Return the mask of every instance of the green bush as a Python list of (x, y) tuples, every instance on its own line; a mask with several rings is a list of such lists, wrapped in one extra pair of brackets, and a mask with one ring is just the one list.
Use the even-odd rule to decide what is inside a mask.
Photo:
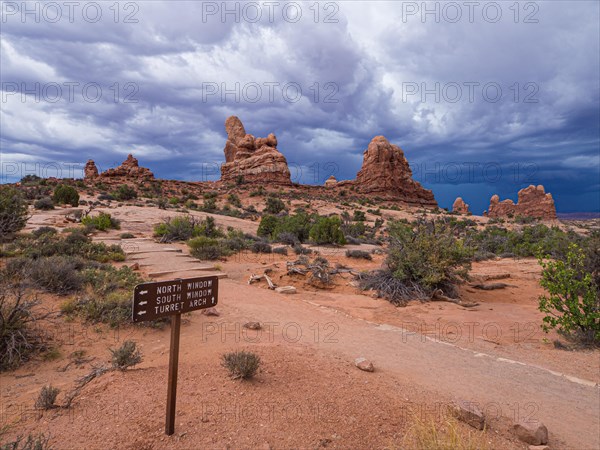
[(228, 195), (228, 202), (232, 205), (236, 207), (241, 208), (242, 206), (241, 200), (240, 200), (239, 196), (233, 193), (232, 193)]
[(271, 238), (279, 222), (278, 218), (272, 215), (264, 215), (261, 219), (257, 232), (258, 236)]
[(37, 200), (34, 204), (34, 208), (37, 210), (53, 210), (54, 208), (54, 204), (51, 198), (49, 197), (44, 197), (44, 198)]
[(116, 219), (112, 218), (110, 214), (101, 212), (98, 216), (87, 216), (82, 218), (82, 224), (88, 227), (101, 231), (105, 231), (109, 229), (120, 229), (120, 222)]
[(190, 254), (194, 257), (201, 260), (215, 260), (221, 258), (222, 256), (226, 256), (227, 252), (225, 248), (221, 244), (218, 239), (206, 237), (207, 236), (200, 236), (188, 241), (188, 245), (190, 249)]
[(343, 245), (347, 242), (341, 229), (341, 222), (340, 218), (336, 216), (330, 217), (320, 217), (312, 227), (311, 227), (309, 236), (310, 240), (317, 244), (321, 245), (328, 244)]
[(207, 217), (203, 220), (199, 220), (192, 216), (189, 215), (185, 216), (178, 216), (174, 218), (169, 218), (154, 228), (154, 235), (160, 238), (161, 242), (185, 241), (195, 237), (203, 236), (213, 238), (222, 237), (223, 233), (217, 226), (213, 217)]
[(586, 255), (582, 249), (575, 244), (571, 244), (564, 260), (558, 260), (554, 261), (540, 257), (539, 262), (543, 269), (540, 284), (547, 291), (548, 295), (542, 295), (539, 299), (539, 310), (547, 315), (543, 318), (542, 329), (547, 332), (551, 329), (556, 329), (564, 335), (585, 341), (600, 344), (600, 290), (592, 275), (586, 268)]
[(0, 185), (0, 239), (16, 232), (24, 228), (28, 220), (27, 205), (20, 192), (16, 189), (10, 186)]
[(55, 187), (53, 198), (54, 204), (69, 204), (74, 207), (79, 205), (79, 195), (77, 191), (74, 187), (64, 184), (60, 184)]
[(283, 201), (281, 199), (273, 197), (268, 197), (266, 200), (266, 206), (264, 212), (275, 215), (276, 214), (280, 213), (281, 211), (285, 210), (285, 205)]
[(138, 193), (134, 188), (124, 184), (118, 187), (112, 194), (113, 197), (118, 200), (123, 201), (134, 199), (138, 197)]
[(252, 252), (255, 253), (263, 253), (268, 254), (272, 253), (272, 249), (271, 245), (266, 242), (262, 241), (256, 241), (252, 246)]
[(410, 299), (430, 300), (438, 292), (450, 297), (457, 297), (456, 284), (467, 279), (473, 250), (464, 245), (463, 241), (455, 236), (452, 227), (443, 220), (433, 220), (419, 219), (412, 226), (399, 222), (389, 222), (389, 247), (386, 261), (387, 269), (370, 273), (361, 277), (360, 281), (362, 289), (376, 289), (381, 296), (398, 305), (404, 305)]

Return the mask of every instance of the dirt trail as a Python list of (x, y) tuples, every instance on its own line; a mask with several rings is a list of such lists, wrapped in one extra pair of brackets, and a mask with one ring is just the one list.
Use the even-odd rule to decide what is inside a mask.
[[(337, 358), (352, 361), (360, 355), (372, 360), (378, 369), (407, 384), (438, 392), (445, 398), (461, 398), (476, 402), (490, 417), (503, 416), (515, 419), (539, 419), (548, 426), (553, 444), (563, 448), (585, 449), (600, 448), (600, 438), (597, 433), (600, 416), (600, 390), (595, 382), (574, 377), (544, 368), (504, 358), (490, 352), (483, 353), (427, 338), (419, 333), (406, 331), (399, 327), (374, 323), (358, 319), (332, 307), (321, 306), (310, 300), (310, 296), (302, 294), (287, 296), (246, 284), (241, 280), (221, 280), (219, 308), (224, 315), (207, 326), (205, 322), (200, 327), (198, 313), (192, 314), (181, 343), (184, 347), (189, 342), (200, 343), (223, 342), (243, 346), (278, 337), (285, 342), (304, 344)], [(257, 335), (241, 327), (248, 319), (266, 324), (265, 331)], [(167, 251), (148, 260), (146, 270), (151, 271), (164, 266), (154, 265), (154, 261), (163, 261), (171, 252)], [(186, 350), (186, 361), (193, 363), (195, 353), (202, 353), (202, 345)]]

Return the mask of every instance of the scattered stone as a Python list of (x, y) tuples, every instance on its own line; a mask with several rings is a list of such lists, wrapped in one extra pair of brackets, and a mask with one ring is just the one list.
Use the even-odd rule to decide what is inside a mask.
[[(437, 207), (437, 203), (431, 190), (425, 189), (417, 182), (412, 179), (412, 172), (401, 148), (391, 143), (383, 136), (376, 136), (370, 143), (364, 154), (362, 167), (353, 183), (359, 192), (376, 194), (393, 198), (414, 206)], [(347, 182), (341, 182), (337, 184), (346, 186)]]
[(275, 291), (279, 293), (286, 294), (295, 294), (297, 293), (297, 289), (295, 287), (291, 286), (281, 286), (283, 287), (279, 287), (275, 288)]
[(549, 449), (551, 448), (546, 445), (530, 445), (529, 447), (528, 445), (528, 450), (551, 450)]
[(140, 270), (140, 266), (139, 263), (135, 263), (130, 266), (130, 269), (134, 271), (138, 271)]
[(221, 181), (235, 183), (241, 178), (244, 183), (251, 183), (287, 185), (291, 185), (291, 177), (286, 158), (277, 149), (277, 137), (272, 133), (266, 138), (256, 138), (252, 135), (247, 134), (241, 120), (235, 116), (230, 116), (225, 123), (225, 127), (228, 137), (224, 150), (226, 162), (221, 167)]
[(546, 194), (543, 185), (536, 186), (531, 185), (523, 189), (518, 192), (518, 201), (516, 205), (511, 199), (501, 201), (498, 195), (492, 196), (488, 210), (484, 215), (493, 218), (515, 216), (531, 217), (548, 220), (557, 219), (554, 201), (550, 193)]
[(453, 204), (452, 211), (456, 213), (468, 215), (469, 214), (471, 214), (471, 211), (469, 209), (469, 205), (465, 203), (461, 197), (458, 197)]
[(248, 322), (243, 325), (244, 329), (245, 328), (253, 330), (261, 330), (262, 328), (261, 324), (258, 322)]
[(214, 307), (212, 307), (205, 309), (201, 310), (201, 312), (203, 315), (210, 316), (220, 316), (220, 314), (218, 310)]
[(471, 426), (479, 430), (483, 430), (485, 423), (485, 418), (483, 413), (474, 403), (461, 400), (457, 400), (452, 407), (452, 412), (455, 417), (459, 420), (466, 423)]
[(374, 372), (374, 367), (371, 361), (370, 361), (363, 357), (360, 357), (355, 359), (355, 366), (361, 370), (364, 371), (370, 372)]
[(513, 425), (513, 430), (518, 438), (523, 442), (534, 445), (544, 445), (548, 443), (548, 431), (545, 425), (541, 422), (537, 420), (524, 420)]
[(472, 284), (471, 286), (476, 289), (485, 290), (493, 290), (502, 289), (511, 286), (505, 283), (491, 283), (489, 284)]

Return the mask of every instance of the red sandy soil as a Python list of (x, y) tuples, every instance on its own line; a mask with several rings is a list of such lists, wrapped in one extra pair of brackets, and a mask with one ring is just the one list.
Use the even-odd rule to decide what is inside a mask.
[[(58, 319), (52, 330), (62, 355), (55, 361), (32, 360), (14, 372), (0, 374), (1, 428), (10, 425), (1, 437), (2, 442), (29, 432), (50, 434), (53, 448), (179, 448), (412, 448), (413, 443), (406, 440), (418, 417), (443, 422), (446, 405), (458, 398), (476, 402), (491, 421), (482, 438), (489, 448), (528, 448), (513, 437), (508, 429), (513, 420), (536, 418), (548, 425), (551, 448), (599, 448), (598, 424), (600, 417), (599, 395), (600, 352), (588, 350), (567, 351), (555, 348), (552, 341), (559, 336), (540, 331), (541, 315), (537, 309), (540, 271), (536, 261), (504, 259), (473, 264), (472, 276), (509, 273), (510, 277), (495, 281), (510, 285), (504, 289), (484, 292), (467, 285), (460, 288), (463, 301), (480, 303), (471, 309), (447, 302), (415, 303), (399, 308), (354, 287), (351, 275), (336, 276), (334, 288), (325, 291), (310, 287), (301, 276), (286, 276), (285, 261), (296, 259), (291, 251), (289, 256), (242, 254), (217, 263), (214, 271), (228, 274), (220, 282), (219, 317), (208, 317), (197, 312), (185, 316), (182, 328), (176, 434), (170, 437), (163, 435), (168, 355), (169, 331), (129, 326), (116, 330)], [(174, 271), (164, 277), (202, 275), (210, 272), (176, 272), (205, 263), (190, 260), (185, 244), (158, 244), (151, 242), (152, 225), (177, 212), (139, 207), (119, 207), (108, 212), (122, 220), (122, 230), (98, 234), (95, 239), (118, 240), (119, 233), (132, 232), (137, 238), (123, 243), (131, 254), (126, 264), (138, 262), (144, 275), (167, 269)], [(92, 365), (108, 364), (109, 350), (127, 339), (134, 339), (142, 349), (144, 361), (132, 371), (108, 373), (86, 385), (69, 410), (57, 409), (40, 414), (31, 408), (41, 387), (49, 382), (60, 388), (59, 405), (78, 378), (90, 372)], [(235, 349), (251, 349), (263, 359), (262, 370), (252, 382), (233, 381), (220, 365), (220, 354)], [(358, 270), (373, 269), (381, 266), (384, 256), (375, 254), (372, 262), (345, 257), (345, 249), (318, 249), (333, 264), (340, 263)], [(267, 289), (265, 281), (248, 285), (249, 274), (262, 274), (266, 267), (277, 285), (294, 285), (299, 293), (284, 296)], [(61, 209), (33, 215), (29, 228), (45, 225), (64, 226)], [(215, 215), (218, 224), (255, 232), (258, 222)], [(361, 372), (352, 363), (359, 355), (372, 360), (376, 369), (374, 373)], [(44, 306), (56, 309), (63, 299), (43, 294)], [(249, 320), (263, 323), (263, 331), (248, 331), (241, 326)], [(86, 362), (76, 364), (70, 354), (84, 349)], [(461, 435), (475, 434), (472, 428), (458, 424)], [(180, 254), (160, 249), (181, 248)], [(160, 252), (140, 254), (151, 249)]]

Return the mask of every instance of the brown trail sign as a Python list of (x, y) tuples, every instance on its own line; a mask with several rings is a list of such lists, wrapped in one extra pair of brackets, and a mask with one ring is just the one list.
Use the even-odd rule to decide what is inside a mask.
[(135, 286), (134, 293), (132, 315), (133, 322), (149, 321), (164, 317), (171, 316), (171, 332), (166, 419), (165, 433), (171, 436), (174, 432), (179, 346), (181, 314), (196, 310), (209, 308), (215, 306), (218, 301), (218, 276), (206, 276), (188, 279), (180, 279), (158, 282), (145, 283)]

